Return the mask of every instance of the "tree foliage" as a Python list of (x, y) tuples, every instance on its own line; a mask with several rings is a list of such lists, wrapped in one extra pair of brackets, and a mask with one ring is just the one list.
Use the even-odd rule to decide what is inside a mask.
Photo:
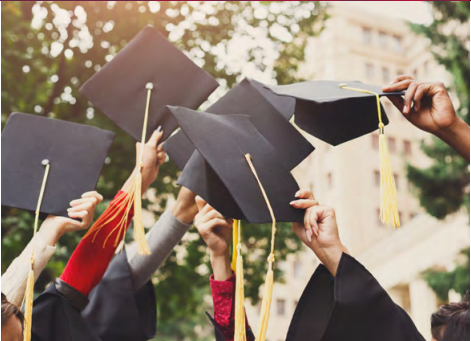
[[(470, 102), (470, 90), (469, 21), (470, 7), (469, 2), (449, 2), (440, 1), (430, 2), (434, 21), (429, 25), (412, 25), (413, 29), (419, 34), (423, 35), (430, 40), (431, 49), (438, 63), (442, 65), (449, 71), (453, 78), (453, 83), (451, 88), (456, 94), (459, 100), (459, 107), (456, 112), (469, 124)], [(430, 144), (423, 145), (423, 150), (434, 162), (429, 168), (423, 169), (408, 165), (408, 178), (416, 188), (421, 205), (433, 216), (442, 219), (447, 215), (457, 211), (463, 206), (467, 206), (469, 211), (469, 171), (466, 164), (459, 155), (441, 140), (434, 138)]]
[[(81, 85), (108, 61), (147, 24), (152, 25), (194, 61), (217, 79), (221, 86), (209, 100), (215, 100), (242, 78), (244, 71), (267, 76), (283, 84), (296, 80), (297, 65), (304, 58), (303, 51), (309, 37), (318, 34), (326, 17), (325, 4), (315, 1), (297, 2), (217, 1), (211, 2), (145, 1), (3, 1), (1, 5), (2, 21), (2, 128), (11, 112), (22, 112), (51, 117), (100, 127), (118, 132), (96, 189), (110, 200), (130, 174), (135, 158), (134, 141), (87, 101), (78, 91)], [(209, 264), (204, 245), (193, 229), (186, 237), (154, 278), (158, 301), (160, 337), (184, 340), (201, 321), (202, 298), (208, 291)], [(3, 208), (2, 213), (2, 272), (17, 257), (32, 236), (32, 217), (27, 213), (14, 209)], [(247, 282), (246, 295), (256, 304), (258, 297), (258, 289), (266, 269), (266, 258), (270, 234), (268, 226), (242, 226), (248, 254), (260, 253), (257, 261), (246, 256)], [(158, 218), (166, 206), (167, 200), (178, 191), (176, 182), (179, 172), (173, 162), (166, 162), (161, 168), (158, 180), (152, 185), (150, 199), (143, 202), (144, 206)], [(37, 283), (36, 290), (41, 291), (52, 278), (60, 274), (81, 235), (77, 233), (64, 236), (53, 258)], [(281, 260), (299, 248), (300, 243), (286, 224), (278, 227), (276, 259)], [(99, 214), (106, 206), (106, 201), (97, 209)], [(188, 331), (178, 327), (183, 325), (188, 326)]]

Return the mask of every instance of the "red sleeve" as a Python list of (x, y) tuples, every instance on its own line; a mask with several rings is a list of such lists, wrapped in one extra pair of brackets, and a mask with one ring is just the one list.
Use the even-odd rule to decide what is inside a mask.
[[(123, 217), (124, 213), (124, 208), (114, 219), (107, 224), (103, 226), (94, 239), (95, 234), (81, 240), (77, 247), (71, 256), (60, 278), (62, 280), (83, 294), (87, 296), (91, 291), (101, 280), (116, 250), (115, 244), (117, 230), (106, 242), (106, 245), (104, 245), (106, 239)], [(107, 210), (123, 201), (126, 196), (123, 196), (124, 192), (119, 191), (107, 209)], [(126, 228), (127, 229), (133, 217), (132, 209), (128, 215), (128, 222)], [(122, 233), (119, 237), (122, 238)]]
[[(235, 317), (234, 319), (235, 311), (235, 306), (234, 302), (235, 294), (235, 286), (236, 278), (234, 274), (225, 281), (220, 281), (214, 280), (214, 275), (211, 275), (210, 280), (210, 285), (212, 294), (214, 310), (214, 318), (221, 332), (227, 341), (234, 341)], [(248, 322), (246, 317), (246, 330), (249, 330)], [(251, 339), (247, 334), (247, 340)]]

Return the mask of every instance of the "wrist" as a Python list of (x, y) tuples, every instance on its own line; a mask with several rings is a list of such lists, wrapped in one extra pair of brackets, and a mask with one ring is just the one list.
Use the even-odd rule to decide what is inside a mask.
[(211, 252), (210, 254), (210, 258), (212, 269), (213, 269), (214, 279), (220, 281), (224, 281), (228, 279), (228, 278), (232, 276), (232, 272), (229, 253), (227, 252), (223, 254), (215, 254)]
[(196, 204), (194, 200), (192, 202), (176, 200), (178, 201), (175, 204), (172, 208), (172, 213), (176, 219), (177, 218), (180, 221), (186, 224), (191, 224), (194, 219), (197, 213), (198, 213), (198, 209)]
[(61, 226), (57, 227), (49, 226), (48, 227), (46, 223), (46, 226), (41, 226), (41, 227), (37, 233), (40, 235), (46, 244), (46, 245), (54, 247), (65, 232), (63, 228)]
[(464, 128), (468, 127), (468, 126), (460, 117), (456, 116), (456, 118), (453, 122), (453, 123), (446, 127), (438, 130), (438, 131), (434, 133), (434, 135), (443, 140), (447, 142), (449, 141), (453, 141), (459, 134)]
[(343, 253), (348, 253), (347, 248), (343, 244), (339, 242), (339, 243), (325, 247), (320, 248), (315, 250), (313, 249), (314, 252), (321, 262), (328, 270), (331, 274), (335, 277), (339, 263)]

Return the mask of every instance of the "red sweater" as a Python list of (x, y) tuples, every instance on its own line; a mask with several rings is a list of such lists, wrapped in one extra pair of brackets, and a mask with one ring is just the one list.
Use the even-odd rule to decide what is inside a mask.
[[(71, 256), (60, 278), (62, 280), (83, 294), (88, 296), (94, 287), (98, 285), (105, 273), (110, 262), (116, 250), (115, 243), (117, 231), (107, 240), (104, 248), (105, 240), (122, 218), (124, 213), (124, 208), (115, 218), (101, 229), (93, 242), (94, 234), (82, 240), (81, 241)], [(126, 197), (118, 198), (125, 192), (119, 191), (107, 209), (108, 210), (115, 205), (119, 204)], [(133, 217), (132, 208), (128, 216), (128, 222), (126, 229), (128, 228)], [(124, 236), (120, 233), (120, 239)]]

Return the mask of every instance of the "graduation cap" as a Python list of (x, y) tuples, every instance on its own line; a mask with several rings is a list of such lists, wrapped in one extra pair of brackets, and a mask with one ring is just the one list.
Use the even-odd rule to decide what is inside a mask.
[[(290, 203), (299, 187), (290, 172), (271, 145), (256, 128), (250, 117), (243, 115), (218, 115), (177, 107), (170, 107), (184, 133), (197, 149), (192, 155), (177, 182), (195, 192), (222, 214), (238, 220), (243, 219), (253, 223), (272, 223), (271, 250), (268, 259), (269, 265), (265, 285), (265, 292), (262, 303), (261, 324), (258, 340), (264, 340), (268, 321), (273, 285), (274, 241), (277, 221), (300, 222), (304, 220), (304, 212), (291, 207)], [(236, 336), (244, 334), (245, 322), (243, 304), (243, 272), (241, 250), (241, 239), (239, 234), (237, 249), (236, 318)]]
[[(135, 37), (109, 62), (83, 85), (80, 90), (85, 96), (119, 126), (141, 143), (142, 147), (140, 152), (137, 167), (140, 171), (134, 176), (130, 192), (120, 203), (119, 209), (129, 211), (134, 204), (134, 234), (139, 246), (139, 254), (146, 254), (150, 253), (145, 237), (142, 221), (141, 190), (144, 144), (158, 127), (163, 129), (163, 141), (179, 126), (168, 110), (166, 105), (178, 105), (190, 108), (197, 109), (218, 86), (216, 80), (196, 65), (181, 51), (172, 44), (152, 27), (148, 25)], [(91, 233), (100, 229), (108, 220), (103, 217), (95, 222), (86, 237)], [(127, 221), (123, 221), (116, 227), (121, 229)], [(112, 216), (117, 212), (106, 212), (106, 214)]]
[(384, 134), (384, 128), (389, 122), (380, 101), (380, 96), (400, 96), (405, 92), (396, 92), (384, 93), (379, 86), (369, 85), (354, 81), (349, 82), (337, 81), (307, 81), (293, 84), (269, 87), (274, 93), (296, 98), (295, 122), (301, 129), (326, 142), (335, 146), (379, 129), (381, 188), (381, 208), (380, 218), (382, 222), (395, 227), (400, 227), (396, 190), (393, 174), (390, 167), (386, 140)]
[[(115, 134), (98, 128), (39, 116), (19, 113), (12, 113), (9, 118), (3, 131), (1, 139), (2, 161), (1, 165), (2, 173), (2, 205), (13, 207), (35, 212), (34, 227), (34, 235), (36, 235), (40, 213), (44, 216), (49, 214), (66, 216), (70, 201), (79, 197), (85, 192), (94, 190)], [(24, 336), (31, 336), (31, 322), (34, 285), (34, 248), (31, 260), (31, 268), (28, 275), (25, 299), (25, 317)]]
[[(315, 149), (288, 121), (294, 111), (295, 99), (289, 97), (276, 95), (265, 87), (262, 83), (247, 78), (234, 87), (215, 103), (206, 110), (206, 112), (219, 115), (227, 115), (242, 114), (250, 117), (255, 127), (266, 140), (272, 145), (282, 161), (289, 170), (294, 168)], [(164, 149), (182, 171), (195, 149), (190, 141), (181, 130), (168, 139), (164, 144)]]

